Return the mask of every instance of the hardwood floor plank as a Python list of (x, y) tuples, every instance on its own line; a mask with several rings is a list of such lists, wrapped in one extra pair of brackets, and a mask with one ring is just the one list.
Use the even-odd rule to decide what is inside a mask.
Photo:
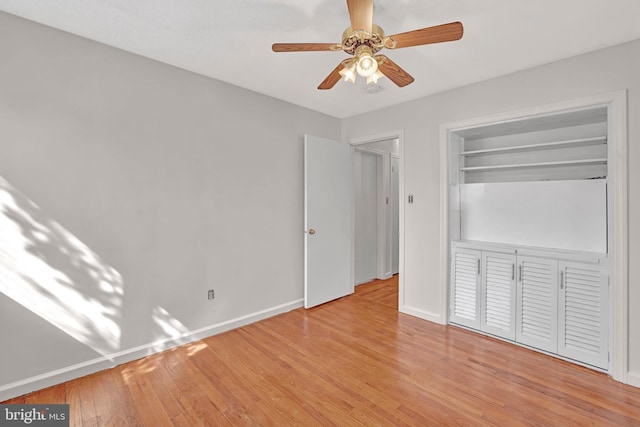
[(411, 426), (631, 426), (640, 425), (640, 389), (617, 383), (605, 374), (457, 327), (438, 325), (397, 312), (397, 275), (386, 281), (377, 280), (357, 287), (354, 294), (309, 310), (299, 309), (82, 378), (10, 400), (4, 403), (70, 403), (71, 426), (255, 426), (288, 425)]
[(138, 406), (144, 408), (138, 411), (143, 425), (154, 426), (171, 426), (172, 424), (168, 415), (165, 411), (161, 401), (158, 398), (145, 373), (141, 372), (136, 375), (128, 384), (131, 393)]
[[(179, 401), (184, 410), (193, 418), (197, 418), (198, 408), (202, 409), (204, 400), (211, 407), (211, 411), (215, 410), (217, 422), (224, 424), (227, 422), (223, 414), (231, 406), (236, 405), (240, 405), (231, 394), (226, 388), (222, 380), (215, 379), (215, 382), (211, 382), (211, 378), (204, 373), (190, 360), (180, 352), (176, 352), (170, 365), (165, 366), (175, 385), (175, 389), (172, 390), (172, 395), (176, 397), (182, 397)], [(204, 368), (216, 371), (217, 367), (216, 363)], [(177, 371), (178, 364), (183, 366), (184, 370), (180, 372)]]
[[(83, 405), (80, 395), (79, 386), (79, 380), (73, 380), (65, 383), (65, 391), (66, 401), (69, 405), (69, 413), (70, 427), (81, 427), (83, 423), (82, 409)], [(40, 391), (29, 394), (29, 397), (33, 398), (33, 403), (48, 403), (46, 396), (41, 396)]]
[(139, 424), (140, 417), (133, 398), (130, 393), (125, 381), (124, 381), (121, 367), (117, 367), (103, 373), (97, 373), (98, 377), (103, 381), (104, 392), (110, 401), (109, 412), (105, 414), (105, 425), (110, 426), (117, 426), (134, 425)]
[(38, 404), (38, 401), (45, 400), (50, 404), (66, 404), (66, 393), (64, 384), (54, 386), (43, 389), (38, 392), (37, 398), (33, 395), (28, 395), (24, 397), (24, 402), (20, 403), (31, 404)]

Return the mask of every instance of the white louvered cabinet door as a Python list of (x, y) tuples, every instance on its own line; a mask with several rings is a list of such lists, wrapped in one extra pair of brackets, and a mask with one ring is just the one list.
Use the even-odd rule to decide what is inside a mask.
[(598, 264), (588, 264), (575, 262), (559, 261), (560, 273), (558, 327), (559, 332), (558, 341), (558, 354), (579, 361), (604, 369), (608, 369), (608, 275), (602, 266)]
[(516, 258), (515, 254), (510, 254), (482, 251), (482, 260), (481, 313), (481, 330), (485, 332), (511, 340), (515, 340), (516, 287), (515, 282)]
[(480, 269), (481, 251), (477, 250), (457, 248), (452, 248), (451, 272), (450, 277), (451, 282), (450, 291), (450, 322), (480, 330), (480, 289), (479, 285), (480, 281)]
[(518, 256), (517, 289), (516, 341), (548, 352), (557, 353), (558, 347), (558, 325), (557, 321), (558, 305), (558, 260), (524, 256)]

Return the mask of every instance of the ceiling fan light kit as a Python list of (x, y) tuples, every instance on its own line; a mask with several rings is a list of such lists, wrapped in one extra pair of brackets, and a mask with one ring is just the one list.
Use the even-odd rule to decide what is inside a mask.
[(344, 79), (344, 80), (355, 84), (356, 79), (357, 67), (357, 63), (353, 60), (346, 61), (347, 62), (339, 73)]
[(378, 69), (378, 63), (374, 58), (371, 53), (372, 51), (370, 47), (366, 45), (360, 45), (357, 50), (358, 52), (356, 58), (356, 69), (359, 76), (365, 77), (369, 77), (373, 75)]
[(320, 43), (274, 43), (271, 48), (275, 52), (323, 51), (343, 51), (353, 57), (341, 62), (325, 79), (317, 88), (321, 90), (331, 89), (341, 78), (352, 83), (356, 82), (356, 75), (366, 78), (367, 84), (376, 84), (380, 78), (385, 76), (398, 86), (403, 87), (413, 82), (414, 78), (387, 57), (377, 53), (384, 48), (393, 49), (459, 40), (463, 34), (463, 26), (459, 21), (402, 33), (386, 37), (382, 28), (373, 23), (373, 0), (347, 0), (351, 24), (342, 34), (342, 44)]

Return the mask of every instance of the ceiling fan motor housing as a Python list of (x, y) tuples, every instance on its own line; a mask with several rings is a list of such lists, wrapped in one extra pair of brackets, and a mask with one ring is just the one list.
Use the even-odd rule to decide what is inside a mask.
[(342, 39), (342, 48), (347, 54), (355, 55), (358, 48), (359, 47), (364, 45), (370, 47), (372, 54), (374, 54), (381, 50), (384, 46), (385, 38), (383, 29), (376, 24), (372, 24), (372, 31), (371, 33), (361, 30), (355, 30), (351, 27), (349, 27), (343, 32)]

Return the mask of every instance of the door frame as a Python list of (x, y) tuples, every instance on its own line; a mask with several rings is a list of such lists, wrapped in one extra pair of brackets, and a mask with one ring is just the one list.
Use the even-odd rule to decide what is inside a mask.
[(609, 171), (607, 180), (608, 184), (607, 210), (608, 214), (608, 239), (610, 274), (610, 360), (609, 373), (615, 380), (640, 387), (640, 378), (630, 378), (628, 371), (628, 348), (629, 344), (628, 331), (629, 310), (628, 301), (629, 290), (628, 275), (628, 179), (627, 90), (619, 90), (614, 92), (540, 106), (535, 106), (520, 110), (440, 124), (440, 247), (441, 259), (440, 263), (442, 280), (440, 284), (442, 298), (441, 302), (442, 324), (448, 324), (449, 251), (451, 239), (449, 187), (450, 178), (449, 159), (456, 151), (450, 147), (454, 131), (476, 126), (522, 119), (523, 117), (558, 113), (565, 111), (596, 107), (606, 107), (608, 112), (608, 129), (607, 154)]
[[(391, 225), (389, 230), (390, 236), (389, 236), (392, 252), (390, 255), (390, 261), (391, 275), (395, 274), (393, 259), (393, 252), (395, 245), (393, 245), (394, 240), (393, 233), (394, 229), (393, 228), (394, 220), (393, 207), (394, 199), (398, 206), (398, 225), (400, 220), (400, 207), (402, 200), (399, 193), (400, 179), (400, 155), (391, 154), (389, 158), (390, 163), (389, 168), (390, 174), (389, 178), (390, 194), (392, 204), (390, 210), (390, 221)], [(398, 159), (398, 190), (395, 189), (393, 179), (393, 173), (394, 159)], [(398, 239), (398, 246), (394, 249), (399, 251), (400, 245)], [(398, 269), (399, 267), (399, 255), (398, 253)], [(398, 227), (398, 238), (400, 232)]]
[[(399, 143), (399, 190), (398, 194), (399, 214), (399, 262), (398, 299), (398, 308), (400, 312), (405, 312), (405, 225), (404, 184), (404, 163), (405, 159), (404, 150), (404, 129), (399, 129), (378, 134), (355, 138), (353, 138), (348, 141), (352, 146), (352, 151), (361, 145), (393, 139), (398, 139)], [(352, 235), (351, 252), (352, 250), (352, 263), (355, 263), (355, 235)], [(355, 226), (355, 216), (352, 219), (352, 230)]]

